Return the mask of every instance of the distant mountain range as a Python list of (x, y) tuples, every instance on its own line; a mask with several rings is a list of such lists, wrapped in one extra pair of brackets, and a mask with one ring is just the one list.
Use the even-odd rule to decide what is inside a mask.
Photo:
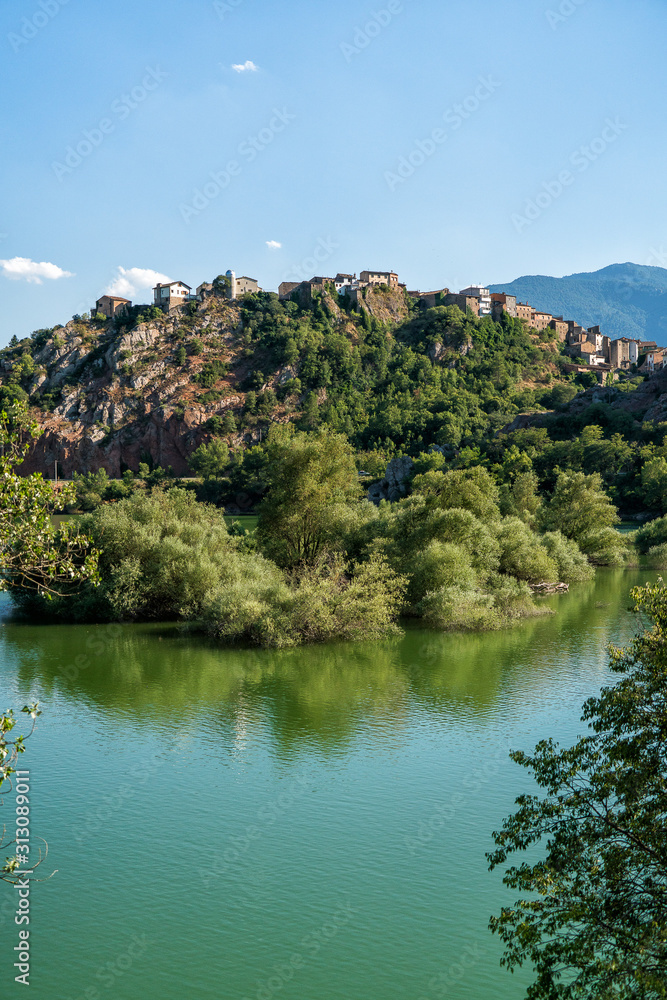
[(614, 339), (624, 336), (645, 340), (655, 340), (659, 346), (667, 346), (667, 268), (624, 263), (611, 265), (597, 271), (578, 273), (560, 278), (538, 275), (526, 275), (508, 283), (489, 286), (493, 292), (505, 292), (541, 310), (573, 320), (585, 327), (600, 325), (603, 333)]

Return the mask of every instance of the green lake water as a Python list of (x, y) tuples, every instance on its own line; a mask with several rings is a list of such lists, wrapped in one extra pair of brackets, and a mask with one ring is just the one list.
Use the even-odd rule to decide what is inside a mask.
[[(31, 996), (40, 1000), (245, 1000), (436, 1000), (521, 1000), (529, 976), (525, 971), (512, 976), (499, 967), (500, 946), (487, 930), (488, 916), (513, 899), (483, 856), (516, 795), (531, 786), (527, 775), (508, 760), (507, 748), (530, 748), (543, 736), (571, 743), (583, 730), (579, 706), (609, 680), (606, 643), (628, 641), (638, 624), (628, 610), (628, 588), (657, 574), (602, 570), (594, 583), (573, 587), (569, 595), (548, 599), (557, 614), (499, 634), (464, 636), (410, 629), (402, 639), (368, 646), (349, 644), (285, 651), (221, 650), (166, 626), (41, 626), (13, 621), (8, 602), (0, 606), (0, 685), (2, 708), (40, 699), (44, 713), (22, 761), (30, 770), (32, 836), (48, 839), (51, 880), (31, 886)], [(0, 884), (0, 979), (4, 999), (27, 995), (13, 980), (16, 890)], [(1, 819), (9, 825), (15, 815), (12, 792), (4, 796)]]

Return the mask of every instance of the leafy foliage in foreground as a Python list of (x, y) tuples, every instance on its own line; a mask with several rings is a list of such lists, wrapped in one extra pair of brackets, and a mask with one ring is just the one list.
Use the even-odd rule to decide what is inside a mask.
[(621, 680), (585, 704), (583, 717), (593, 732), (565, 751), (549, 740), (539, 743), (532, 754), (513, 752), (511, 758), (531, 771), (544, 795), (522, 795), (517, 801), (518, 809), (494, 836), (497, 850), (489, 856), (491, 866), (504, 865), (512, 854), (534, 849), (546, 840), (542, 858), (508, 868), (503, 882), (523, 895), (490, 922), (506, 946), (503, 963), (511, 969), (532, 961), (536, 978), (527, 993), (530, 1000), (659, 1000), (667, 996), (667, 624), (667, 589), (661, 584), (632, 590), (635, 608), (648, 618), (648, 628), (626, 649), (612, 649), (611, 666)]
[(90, 546), (90, 539), (75, 526), (65, 525), (55, 529), (51, 519), (52, 510), (62, 510), (74, 492), (67, 488), (55, 495), (50, 483), (37, 474), (27, 477), (19, 476), (15, 470), (27, 453), (30, 441), (38, 435), (38, 426), (28, 421), (26, 404), (18, 403), (8, 411), (0, 412), (0, 589), (20, 589), (53, 595), (58, 593), (74, 581), (97, 580), (97, 551)]
[[(17, 722), (12, 709), (0, 715), (0, 790), (5, 782), (11, 782), (20, 756), (25, 752), (25, 742), (32, 734), (35, 728), (37, 718), (42, 714), (37, 703), (23, 706), (22, 713), (29, 715), (32, 720), (32, 726), (30, 732), (12, 739), (9, 736)], [(0, 880), (15, 884), (26, 877), (18, 872), (26, 863), (28, 859), (23, 853), (26, 847), (17, 847), (14, 856), (6, 858), (4, 863), (0, 867)], [(0, 841), (0, 845), (6, 849), (14, 845), (16, 840), (4, 841), (4, 831)], [(42, 860), (40, 853), (40, 861), (31, 860), (30, 868), (34, 869)], [(17, 796), (17, 807), (24, 804), (20, 796)]]

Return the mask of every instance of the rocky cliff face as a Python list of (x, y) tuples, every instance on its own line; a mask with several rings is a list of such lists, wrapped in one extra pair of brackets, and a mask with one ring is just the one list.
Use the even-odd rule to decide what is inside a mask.
[[(177, 476), (189, 475), (188, 456), (211, 435), (205, 425), (211, 417), (240, 416), (245, 404), (248, 372), (261, 366), (243, 337), (242, 305), (210, 290), (201, 302), (179, 306), (168, 314), (119, 327), (118, 323), (72, 320), (65, 326), (41, 332), (0, 355), (0, 392), (18, 384), (28, 393), (42, 432), (22, 468), (23, 473), (39, 472), (52, 478), (56, 460), (61, 478), (102, 468), (116, 478), (128, 467), (136, 470), (142, 461), (172, 469)], [(361, 308), (392, 328), (408, 317), (408, 310), (403, 293), (370, 290)], [(329, 294), (323, 303), (341, 331), (354, 343), (358, 332), (354, 321)], [(298, 362), (269, 372), (260, 388), (278, 390), (299, 374)], [(226, 437), (232, 446), (246, 446), (259, 440), (259, 429), (249, 428)], [(270, 417), (274, 420), (287, 420), (287, 410), (298, 410), (305, 397), (297, 394), (286, 407), (277, 403)], [(318, 401), (326, 399), (326, 390), (320, 390)]]
[[(244, 395), (235, 388), (249, 367), (234, 348), (242, 326), (239, 306), (211, 295), (190, 314), (187, 305), (132, 328), (116, 328), (104, 323), (72, 321), (49, 335), (32, 354), (34, 373), (30, 383), (22, 382), (33, 401), (41, 398), (50, 408), (33, 410), (43, 431), (21, 470), (27, 473), (36, 471), (52, 476), (56, 460), (61, 477), (103, 468), (115, 478), (127, 467), (136, 469), (141, 460), (172, 468), (177, 475), (188, 475), (187, 458), (204, 438), (202, 426), (211, 416), (242, 407)], [(229, 374), (215, 379), (212, 386), (202, 387), (192, 380), (211, 362), (229, 366)], [(20, 353), (4, 361), (3, 385), (9, 386), (22, 362)], [(179, 356), (180, 347), (188, 353), (184, 361)]]

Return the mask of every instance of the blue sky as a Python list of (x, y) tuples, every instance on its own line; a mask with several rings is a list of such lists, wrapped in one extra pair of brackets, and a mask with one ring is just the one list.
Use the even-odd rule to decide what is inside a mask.
[(664, 106), (667, 5), (661, 0), (518, 0), (508, 5), (492, 0), (379, 0), (375, 3), (286, 0), (274, 5), (260, 0), (109, 0), (102, 4), (71, 0), (15, 0), (0, 7), (2, 159), (2, 207), (0, 211), (0, 344), (88, 309), (109, 288), (140, 302), (150, 301), (154, 273), (196, 285), (231, 267), (274, 290), (283, 279), (372, 268), (396, 270), (412, 289), (509, 281), (525, 273), (566, 274), (622, 261), (667, 264), (667, 201), (663, 196), (667, 137)]

